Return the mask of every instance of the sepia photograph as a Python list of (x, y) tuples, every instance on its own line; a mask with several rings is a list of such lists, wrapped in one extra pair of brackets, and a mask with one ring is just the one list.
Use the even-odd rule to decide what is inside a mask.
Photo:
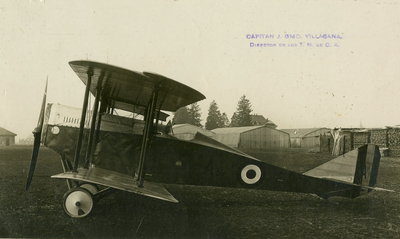
[(217, 1), (185, 0), (58, 1), (52, 0), (6, 0), (0, 3), (0, 238), (400, 238), (400, 43), (400, 3), (396, 1), (249, 0)]

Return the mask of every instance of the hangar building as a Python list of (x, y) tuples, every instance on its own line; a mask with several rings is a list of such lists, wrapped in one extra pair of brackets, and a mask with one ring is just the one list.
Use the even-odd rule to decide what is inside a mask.
[(290, 137), (288, 133), (272, 128), (271, 128), (266, 125), (260, 126), (235, 127), (223, 128), (219, 128), (212, 130), (216, 134), (215, 139), (220, 142), (232, 147), (241, 148), (286, 148), (290, 147)]
[(281, 129), (281, 130), (290, 134), (291, 147), (299, 147), (308, 148), (319, 147), (320, 143), (320, 134), (325, 135), (323, 134), (329, 135), (330, 129), (328, 128), (323, 127), (321, 128), (313, 128), (291, 129)]
[(5, 129), (1, 127), (0, 128), (0, 146), (10, 146), (15, 145), (15, 136), (17, 136), (18, 135)]
[(193, 139), (196, 133), (199, 132), (211, 138), (213, 138), (215, 137), (215, 133), (211, 131), (203, 129), (193, 125), (189, 124), (177, 124), (172, 127), (173, 132), (175, 137), (184, 140), (189, 140)]

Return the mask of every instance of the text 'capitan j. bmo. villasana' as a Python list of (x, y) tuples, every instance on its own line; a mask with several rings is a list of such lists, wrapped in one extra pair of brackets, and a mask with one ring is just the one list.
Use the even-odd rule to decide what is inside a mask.
[(339, 41), (343, 39), (342, 35), (338, 34), (246, 34), (246, 38), (250, 40), (249, 45), (251, 47), (340, 47)]

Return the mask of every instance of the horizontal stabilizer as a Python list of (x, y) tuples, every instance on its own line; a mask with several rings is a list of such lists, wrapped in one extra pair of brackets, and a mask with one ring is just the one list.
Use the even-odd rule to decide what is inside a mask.
[(328, 162), (308, 171), (303, 174), (308, 176), (327, 179), (336, 180), (349, 183), (353, 183), (357, 162), (358, 153), (358, 149), (355, 149)]
[(52, 178), (67, 179), (92, 183), (121, 190), (130, 192), (163, 200), (171, 202), (178, 202), (165, 188), (157, 184), (146, 181), (145, 180), (143, 184), (143, 188), (138, 186), (138, 181), (133, 177), (129, 175), (120, 173), (113, 171), (95, 167), (90, 169), (79, 168), (77, 173), (71, 171), (64, 173), (53, 175)]

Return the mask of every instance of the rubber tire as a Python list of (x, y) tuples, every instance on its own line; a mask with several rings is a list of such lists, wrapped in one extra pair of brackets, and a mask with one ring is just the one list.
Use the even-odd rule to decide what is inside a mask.
[(79, 185), (81, 186), (79, 187), (84, 188), (88, 190), (93, 194), (91, 195), (96, 195), (100, 190), (98, 186), (96, 184), (90, 183), (86, 183), (86, 182)]
[(84, 188), (78, 187), (76, 187), (69, 190), (64, 194), (63, 201), (63, 208), (65, 213), (69, 216), (75, 218), (82, 218), (88, 216), (91, 212), (92, 210), (94, 205), (94, 201), (92, 193), (88, 190)]

